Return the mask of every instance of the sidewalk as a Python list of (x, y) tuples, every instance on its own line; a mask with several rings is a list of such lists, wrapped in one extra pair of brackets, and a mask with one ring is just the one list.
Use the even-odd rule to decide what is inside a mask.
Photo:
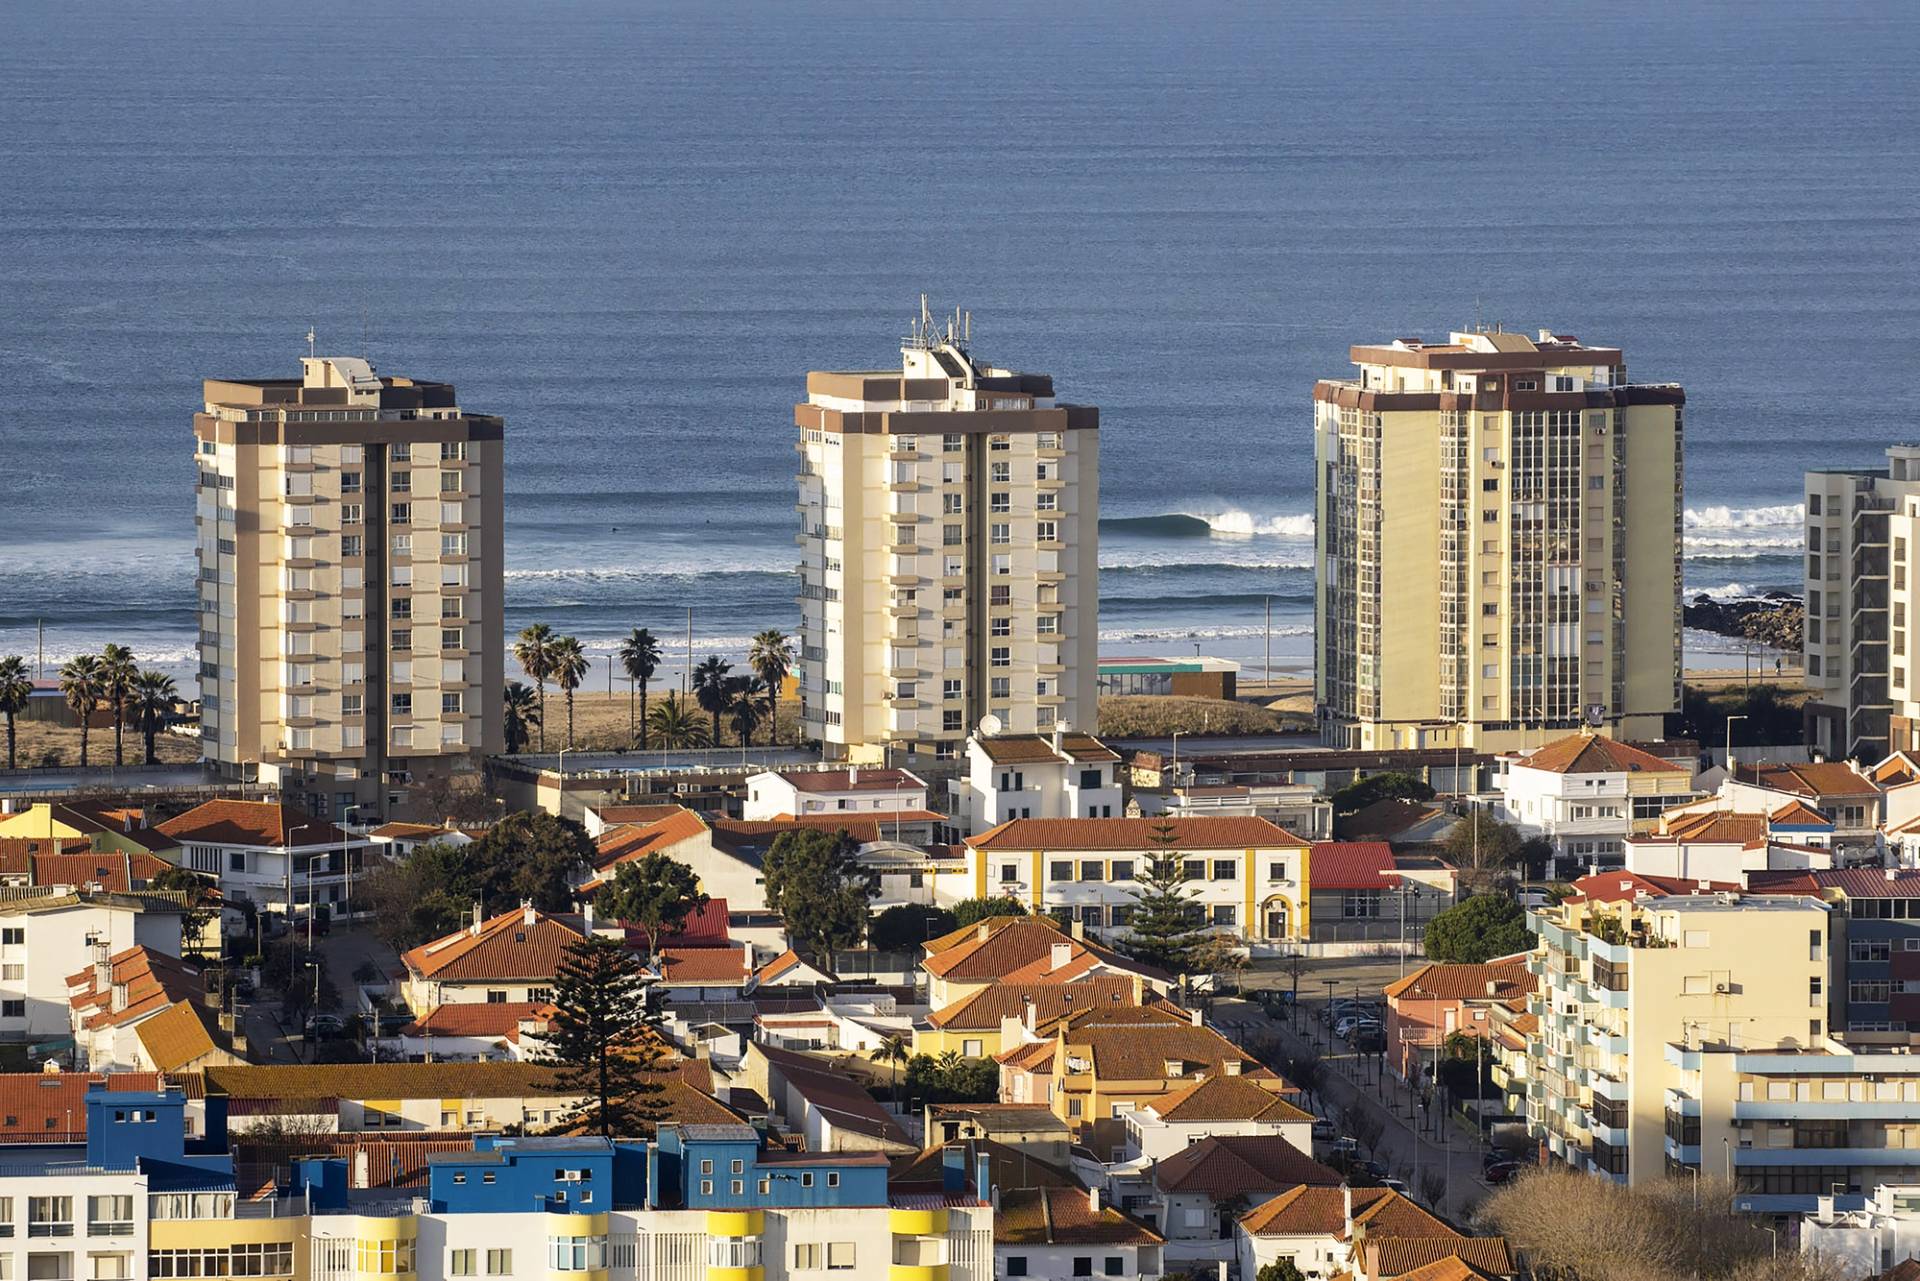
[(1314, 1020), (1311, 1005), (1300, 1010), (1301, 1027), (1298, 1032), (1282, 1020), (1268, 1022), (1289, 1055), (1300, 1055), (1311, 1047), (1328, 1069), (1320, 1100), (1323, 1113), (1338, 1126), (1343, 1108), (1355, 1104), (1378, 1116), (1385, 1125), (1373, 1158), (1406, 1183), (1416, 1200), (1424, 1201), (1421, 1177), (1434, 1169), (1446, 1170), (1446, 1193), (1432, 1208), (1464, 1227), (1477, 1203), (1489, 1193), (1489, 1186), (1480, 1179), (1482, 1148), (1470, 1134), (1458, 1130), (1434, 1112), (1422, 1117), (1413, 1092), (1384, 1066), (1384, 1061), (1352, 1054), (1336, 1041), (1329, 1053), (1327, 1029)]

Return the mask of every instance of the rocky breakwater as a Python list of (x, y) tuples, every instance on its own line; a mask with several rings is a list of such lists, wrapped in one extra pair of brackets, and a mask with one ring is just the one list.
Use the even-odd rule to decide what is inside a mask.
[(1802, 649), (1803, 602), (1797, 594), (1785, 589), (1774, 589), (1753, 596), (1717, 598), (1702, 593), (1683, 605), (1683, 622), (1686, 627), (1749, 640), (1786, 653), (1797, 653)]

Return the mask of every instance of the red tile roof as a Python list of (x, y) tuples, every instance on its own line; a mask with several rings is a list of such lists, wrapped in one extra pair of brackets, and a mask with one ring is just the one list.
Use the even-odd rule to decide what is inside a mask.
[[(1436, 1276), (1511, 1276), (1517, 1269), (1505, 1237), (1385, 1236), (1369, 1238), (1362, 1248), (1368, 1275), (1384, 1281), (1418, 1275), (1430, 1281)], [(1468, 1273), (1444, 1269), (1439, 1274), (1425, 1273), (1424, 1269), (1452, 1258), (1467, 1265)]]
[(298, 842), (296, 849), (319, 845), (338, 845), (354, 839), (329, 822), (317, 820), (299, 808), (279, 802), (231, 800), (209, 801), (159, 825), (157, 830), (178, 843), (272, 847), (284, 847), (290, 839)]
[(1162, 1243), (1164, 1237), (1109, 1205), (1093, 1208), (1094, 1195), (1083, 1189), (1051, 1187), (1003, 1190), (994, 1220), (995, 1245), (1149, 1245)]
[(1240, 1217), (1240, 1226), (1255, 1236), (1321, 1236), (1344, 1239), (1348, 1236), (1347, 1198), (1350, 1194), (1354, 1224), (1365, 1224), (1370, 1235), (1441, 1237), (1467, 1239), (1411, 1201), (1387, 1188), (1353, 1188), (1301, 1186), (1282, 1192)]
[(1390, 999), (1482, 1001), (1491, 1000), (1510, 1002), (1521, 1000), (1536, 988), (1536, 978), (1526, 970), (1525, 957), (1515, 957), (1477, 964), (1453, 963), (1430, 963), (1384, 988), (1384, 995)]
[(401, 958), (410, 972), (440, 981), (465, 982), (520, 980), (551, 980), (557, 973), (567, 951), (584, 936), (581, 927), (537, 911), (514, 909), (483, 922), (477, 931), (470, 927), (407, 951)]
[(1736, 762), (1736, 781), (1772, 790), (1782, 791), (1817, 800), (1827, 796), (1853, 796), (1873, 794), (1878, 791), (1873, 782), (1847, 761), (1800, 763)]
[(748, 959), (745, 946), (737, 947), (665, 947), (661, 949), (662, 985), (702, 984), (716, 986), (743, 985), (749, 975)]
[(1384, 842), (1329, 841), (1313, 843), (1307, 869), (1308, 890), (1375, 890), (1394, 887), (1399, 884), (1392, 848)]
[(435, 1036), (485, 1038), (496, 1037), (504, 1038), (517, 1033), (522, 1022), (538, 1022), (544, 1024), (553, 1012), (553, 1005), (541, 1002), (461, 1002), (440, 1005), (404, 1027), (401, 1034), (414, 1037)]
[[(68, 976), (69, 1004), (80, 1013), (83, 1027), (90, 1031), (105, 1026), (124, 1026), (157, 1014), (181, 1000), (205, 1000), (203, 971), (175, 957), (138, 945), (111, 956), (109, 982), (101, 985), (95, 965)], [(114, 1010), (114, 991), (124, 987), (124, 1005)]]
[(978, 850), (1061, 851), (1069, 850), (1154, 852), (1163, 848), (1159, 838), (1170, 829), (1173, 843), (1163, 847), (1172, 852), (1203, 849), (1266, 849), (1304, 846), (1308, 843), (1265, 819), (1248, 816), (1205, 816), (1173, 818), (1099, 818), (1013, 819), (966, 839), (967, 845)]
[(1160, 1161), (1153, 1174), (1155, 1185), (1166, 1193), (1201, 1193), (1222, 1198), (1245, 1193), (1280, 1190), (1304, 1185), (1336, 1187), (1344, 1180), (1338, 1172), (1320, 1164), (1278, 1135), (1213, 1135), (1203, 1139)]
[(84, 1098), (91, 1087), (104, 1082), (111, 1089), (155, 1090), (166, 1080), (161, 1074), (148, 1072), (104, 1074), (94, 1073), (0, 1073), (0, 1143), (41, 1143), (78, 1141), (86, 1131)]
[(1652, 875), (1617, 870), (1593, 873), (1571, 882), (1571, 897), (1580, 897), (1597, 902), (1620, 902), (1642, 897), (1683, 897), (1696, 894), (1741, 890), (1739, 883), (1706, 882), (1703, 890), (1701, 881), (1695, 879)]
[(1061, 733), (1058, 752), (1051, 736), (1014, 734), (975, 738), (975, 742), (994, 764), (1014, 765), (1032, 763), (1063, 763), (1063, 757), (1074, 762), (1113, 761), (1120, 759), (1119, 754), (1091, 735), (1079, 733)]
[(1560, 774), (1602, 774), (1646, 772), (1691, 774), (1687, 766), (1669, 761), (1630, 744), (1598, 734), (1583, 732), (1560, 739), (1527, 753), (1508, 758), (1517, 766)]
[(1768, 820), (1764, 815), (1714, 810), (1673, 815), (1663, 820), (1664, 832), (1658, 835), (1632, 837), (1635, 842), (1698, 843), (1740, 844), (1743, 848), (1759, 848), (1765, 844)]
[[(995, 980), (1041, 981), (1051, 977), (1056, 981), (1081, 976), (1096, 962), (1118, 970), (1164, 979), (1158, 972), (1124, 958), (1104, 947), (1072, 936), (1047, 917), (993, 918), (977, 923), (973, 938), (947, 944), (952, 934), (928, 943), (929, 955), (921, 967), (934, 976), (962, 982)], [(1052, 951), (1057, 944), (1066, 946), (1069, 967), (1055, 967)]]
[(849, 770), (777, 771), (780, 778), (797, 790), (810, 793), (919, 790), (925, 788), (925, 783), (909, 772), (901, 769), (859, 768), (856, 774)]
[(1080, 981), (1031, 983), (1000, 981), (932, 1013), (927, 1020), (935, 1028), (958, 1030), (999, 1030), (1004, 1017), (1024, 1018), (1028, 1003), (1032, 1002), (1036, 1030), (1044, 1034), (1061, 1019), (1099, 1005), (1137, 1005), (1134, 976), (1117, 974), (1096, 974)]
[(1289, 1102), (1269, 1086), (1276, 1082), (1241, 1076), (1212, 1075), (1204, 1078), (1188, 1088), (1159, 1098), (1146, 1105), (1164, 1121), (1185, 1123), (1226, 1121), (1311, 1122), (1313, 1115)]
[(637, 861), (653, 853), (664, 852), (686, 841), (702, 838), (709, 830), (706, 821), (695, 811), (675, 807), (673, 814), (641, 826), (623, 825), (606, 829), (597, 842), (594, 866), (607, 874), (619, 863)]

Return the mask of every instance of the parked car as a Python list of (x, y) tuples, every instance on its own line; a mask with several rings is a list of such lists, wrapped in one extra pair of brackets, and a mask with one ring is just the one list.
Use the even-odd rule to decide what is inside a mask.
[(1407, 1185), (1403, 1180), (1390, 1175), (1380, 1177), (1380, 1186), (1387, 1188), (1403, 1196), (1410, 1196)]
[(1519, 1172), (1522, 1166), (1516, 1161), (1506, 1160), (1487, 1165), (1483, 1171), (1484, 1181), (1490, 1185), (1500, 1185), (1510, 1182)]
[(1351, 1161), (1356, 1160), (1359, 1149), (1358, 1141), (1350, 1137), (1336, 1137), (1327, 1143), (1327, 1155), (1329, 1162), (1344, 1159)]
[(1339, 1138), (1338, 1131), (1332, 1122), (1324, 1118), (1315, 1118), (1311, 1127), (1311, 1139), (1317, 1143), (1331, 1143)]
[(1358, 1026), (1349, 1036), (1349, 1043), (1354, 1051), (1361, 1054), (1385, 1054), (1387, 1044), (1384, 1029), (1376, 1024)]
[(330, 1014), (321, 1013), (308, 1016), (304, 1029), (306, 1038), (310, 1040), (328, 1039), (340, 1036), (344, 1030), (344, 1025), (339, 1018)]

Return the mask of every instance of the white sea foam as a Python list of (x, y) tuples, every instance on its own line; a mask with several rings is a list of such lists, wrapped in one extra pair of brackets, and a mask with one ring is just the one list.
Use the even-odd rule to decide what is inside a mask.
[(1238, 509), (1229, 509), (1224, 511), (1184, 513), (1205, 521), (1212, 533), (1233, 537), (1271, 536), (1299, 539), (1311, 539), (1314, 534), (1314, 517), (1310, 514), (1260, 516)]
[(1804, 522), (1805, 510), (1801, 503), (1734, 507), (1722, 505), (1686, 509), (1684, 521), (1686, 529), (1741, 530), (1790, 527)]
[[(1259, 638), (1267, 633), (1262, 624), (1203, 627), (1154, 627), (1103, 629), (1098, 636), (1102, 642), (1154, 641), (1197, 641)], [(1312, 635), (1311, 625), (1275, 625), (1271, 633), (1277, 637)]]

